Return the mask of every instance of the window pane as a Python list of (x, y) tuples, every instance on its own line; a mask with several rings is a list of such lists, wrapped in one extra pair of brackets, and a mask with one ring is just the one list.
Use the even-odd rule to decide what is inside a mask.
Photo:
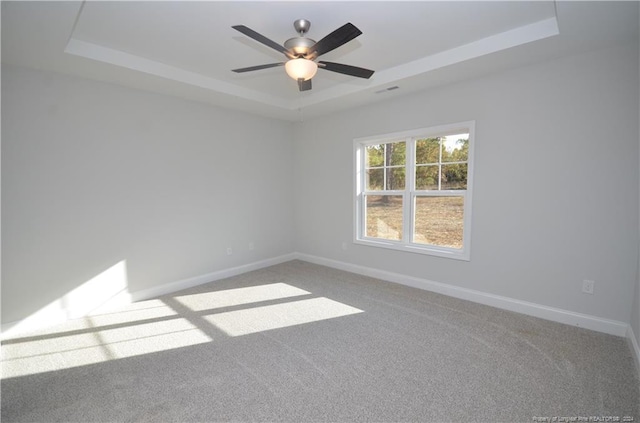
[(366, 171), (366, 190), (382, 190), (384, 185), (384, 168), (378, 169), (370, 169)]
[(430, 138), (426, 139), (416, 140), (416, 163), (419, 164), (435, 163), (439, 163), (440, 151), (440, 138)]
[(441, 172), (441, 190), (463, 190), (467, 188), (467, 163), (460, 163), (458, 164), (443, 164)]
[(384, 154), (383, 145), (371, 145), (366, 147), (366, 160), (365, 158), (366, 167), (378, 167), (383, 166), (384, 162)]
[(463, 233), (464, 197), (436, 197), (418, 196), (415, 200), (415, 229), (413, 242), (423, 244), (428, 244), (447, 247), (462, 249), (463, 241)]
[(468, 161), (469, 133), (463, 134), (450, 135), (443, 137), (444, 141), (442, 157), (442, 162), (464, 161)]
[(398, 195), (388, 196), (366, 196), (366, 221), (365, 236), (393, 240), (402, 240), (403, 210), (403, 197)]
[(406, 163), (406, 147), (405, 142), (386, 143), (386, 153), (387, 157), (386, 166), (404, 166)]
[(431, 165), (429, 166), (418, 166), (416, 169), (416, 190), (438, 190), (438, 165)]
[(365, 150), (366, 154), (365, 160), (366, 168), (387, 166), (405, 166), (406, 162), (406, 142), (395, 142), (393, 143), (379, 144), (366, 146)]
[(386, 169), (387, 175), (387, 190), (403, 190), (405, 187), (405, 168), (392, 168)]

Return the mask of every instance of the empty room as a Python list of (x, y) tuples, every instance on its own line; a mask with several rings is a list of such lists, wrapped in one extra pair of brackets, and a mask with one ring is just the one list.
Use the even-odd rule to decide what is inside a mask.
[(636, 1), (391, 2), (245, 1), (1, 1), (1, 420), (7, 422), (640, 422), (640, 3)]

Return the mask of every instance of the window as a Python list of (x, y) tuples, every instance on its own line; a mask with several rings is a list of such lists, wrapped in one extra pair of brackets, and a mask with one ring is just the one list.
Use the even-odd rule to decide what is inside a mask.
[(470, 259), (470, 235), (474, 121), (355, 140), (355, 164), (356, 168), (355, 193), (355, 243), (466, 260)]

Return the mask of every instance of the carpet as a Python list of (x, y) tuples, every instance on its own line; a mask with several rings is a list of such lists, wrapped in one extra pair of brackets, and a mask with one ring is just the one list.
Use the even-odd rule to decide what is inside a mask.
[(20, 335), (2, 342), (1, 421), (6, 422), (217, 422), (242, 421), (295, 422), (422, 422), (609, 421), (640, 420), (640, 385), (630, 349), (623, 338), (548, 321), (301, 261), (292, 261), (124, 307), (116, 311), (71, 321), (42, 331)]

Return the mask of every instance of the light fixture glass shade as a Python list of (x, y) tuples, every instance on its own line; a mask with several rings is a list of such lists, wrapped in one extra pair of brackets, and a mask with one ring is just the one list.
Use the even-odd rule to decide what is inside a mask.
[(288, 75), (296, 81), (300, 79), (307, 80), (311, 79), (315, 75), (317, 71), (317, 65), (314, 61), (301, 58), (288, 60), (285, 65), (285, 69)]

